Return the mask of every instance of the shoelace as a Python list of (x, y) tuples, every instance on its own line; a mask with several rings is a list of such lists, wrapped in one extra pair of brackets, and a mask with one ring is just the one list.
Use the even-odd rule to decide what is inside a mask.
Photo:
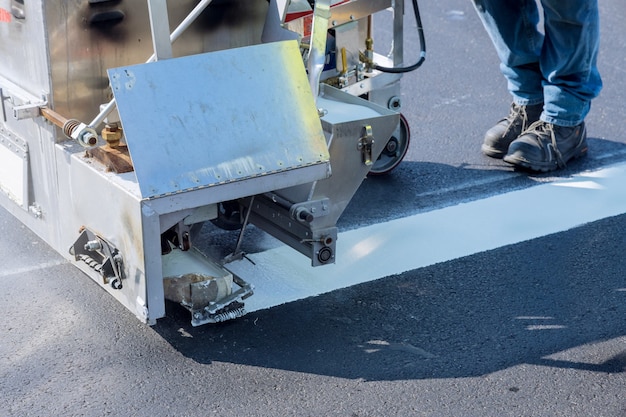
[(541, 146), (544, 146), (544, 137), (549, 136), (551, 142), (546, 145), (547, 148), (552, 150), (552, 152), (556, 158), (557, 163), (560, 168), (562, 168), (566, 165), (563, 160), (562, 155), (558, 148), (554, 131), (554, 125), (550, 123), (545, 122), (541, 120), (538, 120), (531, 125), (524, 133), (532, 134), (533, 136)]
[(508, 117), (507, 118), (510, 122), (505, 131), (505, 135), (508, 134), (509, 130), (513, 127), (515, 119), (517, 119), (520, 115), (522, 120), (521, 131), (525, 131), (528, 126), (528, 115), (526, 110), (526, 106), (520, 106), (516, 105), (512, 107)]

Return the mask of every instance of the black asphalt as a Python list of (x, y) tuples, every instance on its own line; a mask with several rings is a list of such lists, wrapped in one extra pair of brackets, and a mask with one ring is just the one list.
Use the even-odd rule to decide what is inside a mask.
[[(168, 317), (149, 328), (7, 213), (0, 208), (0, 415), (15, 416), (367, 416), (502, 417), (509, 416), (626, 417), (626, 214), (609, 218), (569, 230), (253, 313), (241, 319), (213, 326), (190, 327), (188, 313), (168, 304)], [(625, 102), (626, 80), (626, 7), (621, 0), (601, 1), (603, 41), (599, 66), (606, 84), (588, 119), (590, 155), (555, 174), (527, 175), (479, 154), (483, 131), (507, 112), (509, 101), (494, 52), (468, 0), (421, 1), (429, 58), (421, 69), (404, 77), (403, 111), (412, 128), (412, 146), (406, 159), (390, 176), (367, 178), (340, 222), (343, 230), (515, 190), (626, 160)], [(417, 45), (408, 13), (406, 56), (411, 61), (410, 45)]]

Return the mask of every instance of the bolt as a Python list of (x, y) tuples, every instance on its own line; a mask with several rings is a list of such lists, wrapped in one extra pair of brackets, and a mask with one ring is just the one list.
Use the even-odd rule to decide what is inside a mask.
[(98, 240), (90, 240), (92, 241), (88, 241), (84, 246), (84, 249), (88, 251), (94, 251), (102, 249), (102, 245), (100, 241)]

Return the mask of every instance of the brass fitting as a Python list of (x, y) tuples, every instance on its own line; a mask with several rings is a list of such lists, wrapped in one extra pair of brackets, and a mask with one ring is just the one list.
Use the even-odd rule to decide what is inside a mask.
[(102, 138), (107, 142), (108, 146), (112, 148), (116, 148), (120, 143), (122, 136), (122, 131), (119, 127), (115, 126), (107, 126), (102, 129), (101, 134)]

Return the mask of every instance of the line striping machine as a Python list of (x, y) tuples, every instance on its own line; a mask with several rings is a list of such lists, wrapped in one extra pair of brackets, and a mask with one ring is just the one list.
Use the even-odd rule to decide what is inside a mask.
[[(0, 204), (148, 325), (165, 316), (165, 300), (174, 301), (190, 311), (193, 326), (236, 318), (245, 314), (245, 299), (253, 295), (252, 285), (228, 270), (228, 263), (245, 255), (240, 250), (245, 228), (253, 224), (309, 258), (313, 267), (334, 263), (337, 234), (336, 222), (366, 176), (388, 173), (400, 163), (409, 146), (409, 128), (401, 114), (400, 83), (402, 73), (404, 1), (400, 0), (200, 0), (0, 0)], [(200, 228), (208, 220), (223, 228), (240, 230), (231, 255), (212, 258), (193, 244)], [(382, 56), (373, 49), (374, 21), (380, 17), (391, 26), (391, 52)], [(420, 21), (415, 0), (413, 10)]]

